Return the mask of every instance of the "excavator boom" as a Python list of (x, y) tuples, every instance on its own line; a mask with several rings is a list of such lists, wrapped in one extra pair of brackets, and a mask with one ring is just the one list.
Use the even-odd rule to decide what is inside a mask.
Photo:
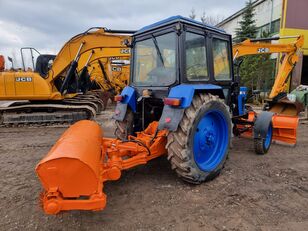
[[(249, 55), (283, 53), (282, 62), (279, 67), (279, 69), (267, 101), (269, 105), (269, 112), (273, 113), (272, 122), (274, 130), (273, 133), (273, 140), (294, 145), (296, 142), (296, 133), (299, 121), (298, 114), (300, 110), (298, 103), (289, 101), (286, 97), (279, 99), (275, 99), (282, 94), (288, 92), (287, 85), (290, 74), (298, 61), (301, 49), (304, 43), (304, 36), (299, 36), (253, 39), (248, 39), (238, 44), (233, 45), (233, 59)], [(284, 39), (289, 39), (291, 38), (295, 39), (294, 42), (283, 44), (281, 43), (277, 44), (273, 44), (269, 41)], [(243, 133), (251, 138), (252, 134), (252, 129), (248, 132)]]
[[(269, 98), (272, 99), (280, 93), (286, 91), (287, 83), (288, 78), (295, 65), (298, 61), (299, 57), (299, 54), (304, 43), (304, 38), (301, 34), (301, 36), (269, 38), (270, 39), (248, 39), (238, 44), (233, 45), (233, 51), (234, 59), (244, 56), (250, 55), (263, 54), (284, 53), (285, 55), (281, 64), (271, 91)], [(297, 39), (294, 42), (285, 44), (273, 44), (265, 41), (268, 41), (282, 39), (289, 39), (293, 38)]]

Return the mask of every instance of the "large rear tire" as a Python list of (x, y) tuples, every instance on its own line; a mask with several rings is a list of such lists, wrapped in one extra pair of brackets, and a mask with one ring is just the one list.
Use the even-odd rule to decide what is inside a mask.
[(127, 111), (123, 120), (124, 121), (115, 121), (116, 126), (115, 131), (114, 133), (116, 137), (122, 140), (127, 140), (128, 136), (133, 134), (133, 124), (134, 116), (133, 112), (129, 109), (127, 109)]
[(177, 131), (169, 133), (167, 145), (168, 153), (168, 158), (171, 164), (172, 169), (184, 180), (191, 183), (198, 184), (215, 178), (221, 171), (227, 158), (230, 143), (231, 133), (231, 118), (227, 107), (223, 101), (217, 96), (209, 94), (198, 94), (194, 96), (191, 106), (185, 110), (182, 120), (179, 125)]

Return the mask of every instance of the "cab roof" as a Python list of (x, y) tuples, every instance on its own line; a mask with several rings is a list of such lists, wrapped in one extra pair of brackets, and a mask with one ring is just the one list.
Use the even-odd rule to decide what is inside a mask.
[(225, 34), (227, 33), (223, 30), (203, 23), (189, 18), (184, 17), (180, 15), (176, 15), (178, 16), (172, 16), (170, 17), (157, 22), (144, 27), (137, 31), (134, 35), (136, 35), (153, 30), (164, 26), (172, 24), (178, 22), (180, 22), (191, 25), (196, 26), (203, 29), (215, 31), (219, 33)]

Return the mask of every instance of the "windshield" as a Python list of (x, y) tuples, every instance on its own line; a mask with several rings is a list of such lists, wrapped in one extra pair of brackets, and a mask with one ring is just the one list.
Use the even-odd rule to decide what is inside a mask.
[(136, 85), (151, 86), (167, 86), (175, 82), (176, 78), (176, 33), (169, 33), (159, 36), (150, 38), (142, 41), (136, 42), (135, 47), (134, 60), (133, 81)]

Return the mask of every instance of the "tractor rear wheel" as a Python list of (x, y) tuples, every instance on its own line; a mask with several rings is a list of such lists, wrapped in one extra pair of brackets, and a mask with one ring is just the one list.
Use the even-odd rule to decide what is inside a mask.
[(114, 133), (116, 137), (122, 140), (126, 140), (128, 137), (128, 135), (132, 135), (133, 133), (133, 123), (134, 117), (133, 112), (129, 109), (128, 108), (125, 116), (123, 120), (124, 121), (115, 121), (116, 125), (115, 131)]
[(223, 101), (217, 96), (209, 94), (198, 94), (194, 96), (191, 106), (185, 110), (182, 120), (179, 125), (177, 131), (169, 133), (167, 145), (168, 153), (168, 157), (172, 167), (181, 178), (186, 181), (191, 183), (198, 184), (215, 178), (221, 171), (227, 158), (231, 135), (231, 118), (227, 107)]

